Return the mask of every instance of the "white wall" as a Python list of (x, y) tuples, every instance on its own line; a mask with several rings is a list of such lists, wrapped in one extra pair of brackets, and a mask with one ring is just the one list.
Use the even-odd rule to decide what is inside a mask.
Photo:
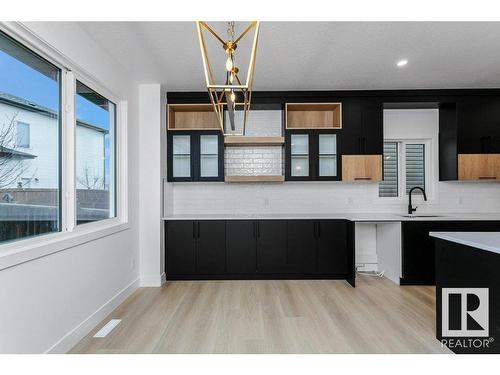
[(23, 263), (0, 271), (0, 352), (25, 352), (35, 353), (49, 351), (61, 352), (67, 350), (73, 345), (138, 285), (138, 265), (139, 261), (138, 240), (138, 147), (138, 96), (137, 87), (122, 68), (119, 62), (112, 60), (108, 54), (75, 23), (30, 23), (26, 24), (31, 30), (71, 60), (76, 62), (107, 88), (120, 98), (128, 101), (128, 172), (129, 216), (130, 228), (115, 234), (85, 243), (78, 244), (67, 249), (41, 258)]
[(162, 150), (165, 145), (166, 134), (165, 117), (166, 105), (164, 92), (160, 84), (146, 84), (139, 85), (140, 121), (139, 141), (141, 145), (139, 181), (140, 191), (140, 206), (139, 219), (141, 224), (140, 229), (140, 253), (141, 259), (140, 266), (141, 286), (160, 286), (165, 280), (163, 253), (164, 253), (163, 241), (162, 200), (162, 179), (165, 175), (166, 167), (165, 158), (162, 154)]

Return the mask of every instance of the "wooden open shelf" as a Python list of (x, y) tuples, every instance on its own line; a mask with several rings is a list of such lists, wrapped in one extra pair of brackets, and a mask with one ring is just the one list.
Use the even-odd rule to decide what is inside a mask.
[(286, 129), (342, 129), (342, 103), (286, 103)]
[(224, 142), (226, 146), (246, 146), (248, 145), (259, 146), (259, 145), (263, 146), (284, 145), (284, 137), (258, 137), (236, 136), (225, 136)]
[(283, 182), (284, 180), (284, 176), (280, 175), (258, 175), (256, 176), (246, 175), (244, 176), (225, 176), (225, 182)]
[(168, 107), (168, 117), (167, 121), (168, 125), (168, 130), (216, 130), (221, 129), (212, 105), (210, 104), (170, 104)]

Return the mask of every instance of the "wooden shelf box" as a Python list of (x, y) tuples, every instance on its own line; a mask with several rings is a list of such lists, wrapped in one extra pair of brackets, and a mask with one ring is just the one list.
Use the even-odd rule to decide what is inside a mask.
[(217, 117), (211, 104), (170, 104), (168, 107), (168, 130), (221, 130)]
[(286, 103), (285, 114), (286, 112), (286, 129), (342, 129), (342, 103)]

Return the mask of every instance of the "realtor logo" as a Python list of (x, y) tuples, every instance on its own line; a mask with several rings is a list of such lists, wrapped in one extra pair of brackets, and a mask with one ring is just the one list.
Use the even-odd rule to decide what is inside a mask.
[(489, 310), (488, 301), (489, 293), (488, 288), (442, 288), (442, 337), (489, 337)]

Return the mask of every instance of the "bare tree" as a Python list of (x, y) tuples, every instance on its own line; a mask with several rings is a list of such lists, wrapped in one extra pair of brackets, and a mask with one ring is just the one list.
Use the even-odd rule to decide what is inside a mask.
[(88, 167), (86, 166), (84, 169), (84, 175), (80, 177), (77, 177), (77, 181), (86, 189), (88, 190), (92, 190), (103, 189), (104, 187), (104, 180), (102, 177), (96, 176), (90, 172)]
[(15, 128), (17, 113), (9, 119), (7, 116), (7, 122), (0, 127), (0, 189), (8, 187), (12, 185), (26, 172), (27, 168), (23, 160), (16, 151), (17, 145), (15, 141), (16, 133)]

